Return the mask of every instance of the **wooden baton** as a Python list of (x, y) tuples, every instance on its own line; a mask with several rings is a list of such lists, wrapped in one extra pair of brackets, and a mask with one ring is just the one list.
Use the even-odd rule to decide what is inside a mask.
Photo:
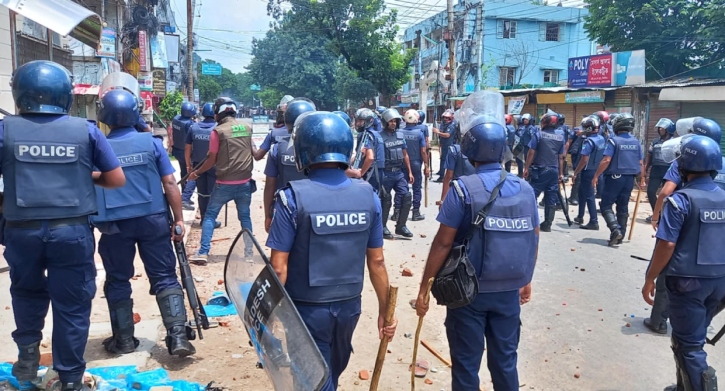
[(629, 230), (628, 240), (631, 240), (632, 238), (637, 214), (641, 198), (642, 192), (642, 190), (640, 186), (638, 186), (638, 191), (635, 204), (634, 211), (632, 216), (632, 220), (630, 226), (630, 232)]
[[(420, 339), (420, 334), (422, 327), (424, 316), (420, 316), (419, 318), (415, 336), (414, 348), (413, 352), (411, 368), (411, 390), (414, 391), (415, 389), (415, 372), (417, 355), (419, 339)], [(426, 305), (429, 303), (430, 293), (434, 279), (432, 276), (427, 282), (425, 298), (424, 301)]]
[[(371, 380), (370, 391), (376, 391), (378, 386), (382, 368), (387, 351), (388, 339), (384, 335), (380, 342), (376, 360), (374, 369)], [(389, 287), (388, 302), (385, 318), (385, 326), (389, 326), (393, 323), (397, 298), (398, 287), (392, 286)]]

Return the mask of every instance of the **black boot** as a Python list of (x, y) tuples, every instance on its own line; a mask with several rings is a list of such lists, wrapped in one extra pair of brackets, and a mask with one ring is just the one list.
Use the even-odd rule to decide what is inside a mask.
[(622, 236), (617, 242), (617, 244), (622, 244), (623, 239), (625, 236), (626, 231), (628, 222), (629, 214), (625, 213), (626, 214), (617, 214), (617, 220), (620, 227), (620, 229)]
[(611, 232), (610, 237), (608, 244), (610, 246), (614, 246), (623, 236), (614, 213), (611, 209), (607, 210), (602, 210), (602, 216)]
[(81, 381), (68, 383), (61, 383), (61, 386), (60, 391), (91, 391), (91, 389), (84, 384), (82, 380)]
[(569, 204), (572, 205), (577, 205), (579, 204), (578, 197), (578, 192), (580, 184), (581, 178), (581, 174), (579, 174), (579, 175), (575, 177), (572, 186), (569, 196)]
[(544, 222), (541, 223), (539, 228), (541, 232), (551, 232), (551, 226), (553, 222), (555, 215), (555, 211), (556, 211), (554, 206), (546, 206), (544, 215), (545, 217)]
[(384, 239), (392, 239), (393, 235), (390, 232), (387, 227), (387, 223), (390, 210), (392, 206), (392, 196), (388, 193), (381, 197), (382, 220), (383, 230), (383, 235)]
[(396, 208), (395, 207), (393, 213), (390, 217), (390, 220), (393, 221), (397, 221), (399, 216), (400, 210)]
[(419, 209), (413, 209), (412, 218), (411, 220), (414, 221), (421, 221), (425, 219), (425, 216), (421, 214)]
[(171, 288), (158, 293), (156, 297), (164, 325), (167, 330), (167, 335), (165, 341), (169, 354), (184, 357), (192, 355), (196, 352), (194, 346), (188, 341), (193, 338), (193, 329), (186, 325), (187, 319), (183, 293), (181, 288)]
[(139, 345), (139, 340), (134, 337), (133, 304), (133, 300), (129, 299), (120, 302), (108, 304), (110, 314), (112, 331), (113, 335), (103, 341), (103, 345), (106, 351), (113, 354), (125, 354), (133, 352)]
[(409, 192), (403, 196), (401, 204), (400, 212), (399, 217), (396, 221), (396, 228), (395, 232), (397, 235), (401, 235), (408, 238), (413, 237), (413, 235), (406, 226), (407, 221), (412, 205), (412, 196)]
[(592, 223), (591, 220), (588, 224), (584, 225), (580, 225), (581, 230), (582, 229), (589, 230), (599, 230), (599, 227), (598, 223)]
[(40, 345), (40, 341), (36, 342), (36, 343), (28, 345), (18, 345), (18, 360), (12, 365), (12, 375), (19, 381), (30, 381), (35, 380), (38, 376), (38, 374), (40, 355), (39, 349)]
[(578, 216), (574, 218), (573, 221), (575, 224), (582, 225), (583, 223), (583, 217), (580, 217)]

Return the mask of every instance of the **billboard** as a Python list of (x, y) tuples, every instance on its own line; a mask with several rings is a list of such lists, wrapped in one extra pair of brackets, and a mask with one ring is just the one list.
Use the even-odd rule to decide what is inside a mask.
[(639, 50), (638, 51), (622, 52), (604, 54), (580, 57), (570, 58), (568, 65), (568, 87), (572, 88), (591, 87), (604, 87), (645, 84), (645, 50)]

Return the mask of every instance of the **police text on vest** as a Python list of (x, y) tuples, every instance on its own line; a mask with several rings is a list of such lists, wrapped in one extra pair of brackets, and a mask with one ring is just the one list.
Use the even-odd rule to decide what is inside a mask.
[(711, 210), (701, 210), (702, 222), (716, 222), (720, 223), (725, 222), (725, 209), (713, 209)]
[(511, 218), (495, 217), (490, 216), (486, 218), (485, 229), (499, 231), (528, 231), (532, 229), (530, 217)]
[(77, 146), (59, 145), (32, 145), (18, 144), (18, 152), (19, 156), (29, 155), (33, 157), (76, 157), (77, 151)]
[(315, 223), (317, 227), (327, 226), (328, 227), (337, 227), (355, 225), (367, 225), (367, 216), (365, 212), (358, 212), (354, 213), (328, 214), (315, 215)]

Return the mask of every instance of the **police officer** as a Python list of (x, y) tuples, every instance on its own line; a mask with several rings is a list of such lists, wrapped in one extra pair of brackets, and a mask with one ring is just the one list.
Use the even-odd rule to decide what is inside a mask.
[(516, 159), (518, 170), (518, 175), (520, 178), (524, 178), (525, 165), (525, 161), (527, 158), (529, 149), (529, 144), (533, 136), (537, 131), (534, 118), (530, 113), (526, 113), (521, 116), (521, 120), (517, 129), (517, 135), (519, 138), (519, 143), (523, 145), (523, 160), (519, 159)]
[[(592, 181), (597, 170), (603, 158), (606, 142), (603, 137), (599, 134), (599, 118), (596, 116), (591, 116), (582, 120), (581, 127), (588, 136), (584, 139), (579, 160), (574, 172), (574, 176), (581, 182), (578, 190), (579, 208), (578, 215), (574, 218), (574, 222), (580, 225), (581, 229), (595, 230), (599, 229), (595, 198), (595, 192), (592, 186)], [(589, 221), (585, 226), (583, 223), (585, 208), (588, 208), (590, 217)]]
[(383, 125), (381, 119), (382, 113), (386, 111), (387, 109), (386, 107), (382, 106), (378, 106), (375, 111), (376, 115), (374, 119), (373, 126), (373, 127), (377, 132), (381, 132), (383, 129)]
[[(428, 158), (428, 163), (429, 171), (432, 166), (432, 153), (431, 155), (432, 147), (430, 141), (429, 128), (425, 121), (426, 119), (426, 113), (422, 110), (418, 110), (419, 117), (418, 124), (423, 132), (426, 142), (426, 146), (427, 144), (426, 150)], [(428, 177), (430, 178), (431, 176), (429, 173)]]
[[(385, 191), (382, 186), (382, 177), (385, 166), (385, 147), (379, 132), (375, 131), (374, 124), (375, 113), (371, 110), (366, 108), (359, 108), (355, 114), (355, 127), (357, 131), (357, 149), (360, 151), (362, 164), (360, 168), (362, 178), (371, 184), (382, 200), (389, 195)], [(364, 134), (366, 134), (367, 140), (364, 145), (360, 146)]]
[(703, 348), (706, 341), (707, 330), (716, 311), (725, 296), (725, 261), (722, 256), (725, 246), (722, 239), (725, 234), (725, 217), (721, 208), (725, 201), (725, 192), (714, 183), (711, 176), (722, 169), (722, 158), (719, 144), (705, 136), (694, 136), (684, 141), (681, 147), (678, 168), (684, 183), (683, 187), (670, 196), (664, 207), (660, 224), (656, 236), (658, 240), (642, 291), (643, 298), (650, 305), (654, 305), (655, 280), (665, 276), (669, 299), (668, 309), (672, 328), (672, 349), (675, 355), (677, 384), (668, 390), (717, 390), (717, 380), (714, 369), (708, 366)]
[[(566, 159), (566, 151), (568, 151), (571, 140), (571, 130), (569, 126), (565, 124), (566, 119), (564, 114), (558, 113), (558, 125), (564, 133), (565, 137), (565, 148), (564, 165), (564, 169), (563, 171), (565, 178), (569, 178), (569, 172), (568, 167), (569, 165)], [(575, 167), (573, 162), (572, 162), (573, 169)]]
[[(629, 217), (628, 206), (636, 175), (643, 174), (640, 178), (640, 186), (644, 187), (643, 153), (640, 142), (630, 134), (634, 127), (635, 121), (631, 114), (626, 113), (618, 116), (612, 125), (614, 134), (607, 141), (603, 158), (591, 183), (595, 189), (600, 175), (604, 174), (604, 186), (600, 203), (600, 209), (603, 217), (610, 231), (609, 246), (621, 244), (626, 231), (627, 222)], [(616, 217), (611, 207), (616, 203), (617, 211)]]
[(86, 366), (84, 355), (90, 324), (91, 302), (96, 292), (96, 267), (94, 262), (95, 240), (89, 224), (89, 216), (98, 212), (94, 183), (105, 188), (119, 188), (125, 184), (125, 177), (117, 159), (107, 140), (93, 122), (67, 115), (74, 99), (70, 73), (59, 64), (47, 61), (31, 61), (20, 66), (14, 73), (11, 83), (12, 93), (19, 115), (7, 115), (0, 123), (0, 158), (4, 183), (3, 215), (6, 220), (4, 231), (5, 258), (10, 268), (10, 291), (16, 328), (12, 336), (18, 348), (18, 360), (13, 364), (12, 375), (22, 382), (36, 380), (44, 322), (51, 300), (53, 304), (53, 366), (58, 373), (62, 391), (83, 390), (83, 376)]
[[(473, 235), (469, 243), (468, 256), (478, 276), (478, 294), (470, 304), (456, 309), (447, 309), (445, 324), (452, 365), (452, 391), (479, 390), (479, 372), (485, 347), (488, 355), (487, 362), (495, 390), (518, 390), (517, 352), (520, 330), (520, 305), (530, 301), (532, 278), (537, 255), (538, 229), (538, 211), (534, 191), (528, 183), (509, 173), (501, 179), (501, 162), (507, 144), (502, 109), (498, 120), (478, 124), (462, 123), (463, 139), (461, 148), (476, 167), (476, 173), (453, 181), (451, 191), (447, 194), (437, 219), (441, 223), (438, 232), (431, 246), (416, 304), (418, 316), (424, 316), (428, 309), (425, 299), (427, 281), (439, 272), (453, 244), (460, 245), (468, 230), (474, 215), (478, 213), (488, 201), (494, 188), (501, 182), (499, 196), (492, 204), (486, 220)], [(499, 97), (503, 108), (503, 96)]]
[[(395, 190), (395, 207), (400, 210), (396, 225), (395, 234), (410, 238), (414, 235), (405, 227), (412, 204), (412, 197), (408, 188), (408, 183), (416, 183), (413, 175), (407, 150), (407, 144), (402, 132), (398, 131), (402, 118), (396, 109), (387, 109), (382, 116), (384, 129), (380, 134), (384, 145), (385, 163), (382, 180), (382, 184), (388, 196), (382, 200), (384, 238), (389, 239), (394, 238), (386, 226), (387, 219), (391, 206), (391, 200), (390, 193)], [(409, 173), (406, 181), (404, 174), (405, 170)]]
[[(168, 144), (171, 149), (171, 153), (178, 162), (180, 167), (180, 175), (185, 178), (190, 171), (187, 170), (188, 165), (185, 159), (185, 147), (186, 135), (190, 126), (194, 122), (192, 117), (196, 116), (196, 108), (192, 102), (184, 102), (181, 106), (181, 114), (174, 117), (172, 121), (172, 137), (168, 137)], [(187, 210), (193, 210), (193, 202), (190, 200), (196, 186), (194, 181), (189, 179), (181, 184), (182, 194), (182, 200), (183, 208)]]
[[(102, 234), (98, 248), (107, 276), (103, 291), (109, 306), (113, 336), (102, 343), (109, 353), (122, 354), (133, 352), (139, 343), (134, 337), (133, 305), (130, 280), (134, 274), (133, 264), (137, 245), (151, 285), (151, 294), (155, 295), (167, 333), (166, 344), (169, 354), (185, 357), (196, 352), (188, 340), (186, 329), (186, 317), (183, 292), (176, 275), (176, 260), (170, 240), (171, 235), (176, 242), (183, 239), (184, 224), (179, 191), (173, 174), (174, 170), (161, 142), (147, 133), (137, 133), (133, 127), (137, 114), (137, 102), (132, 94), (124, 90), (111, 90), (102, 99), (98, 115), (99, 120), (111, 127), (108, 139), (121, 164), (128, 181), (123, 188), (116, 190), (97, 189), (98, 214), (90, 219)], [(167, 202), (173, 212), (174, 225), (182, 227), (182, 234), (169, 233), (169, 220)]]
[(460, 144), (462, 136), (459, 124), (454, 134), (454, 143), (449, 147), (449, 151), (447, 155), (446, 162), (444, 163), (445, 173), (442, 188), (441, 199), (435, 203), (440, 207), (447, 193), (448, 193), (451, 181), (467, 175), (471, 175), (475, 173), (475, 168), (467, 157), (462, 153)]
[[(233, 100), (227, 97), (216, 98), (213, 108), (217, 124), (210, 136), (208, 157), (204, 164), (190, 174), (190, 179), (195, 180), (202, 174), (215, 167), (217, 180), (209, 201), (206, 212), (202, 221), (202, 232), (199, 251), (188, 260), (201, 264), (206, 264), (211, 245), (216, 220), (223, 206), (234, 199), (236, 205), (237, 215), (243, 229), (253, 230), (252, 226), (250, 206), (255, 183), (252, 179), (253, 155), (256, 149), (252, 140), (252, 124), (250, 120), (237, 120), (237, 105)], [(245, 245), (245, 255), (252, 255), (252, 243), (247, 241)]]
[(285, 95), (281, 100), (277, 107), (275, 123), (266, 136), (262, 143), (256, 151), (253, 158), (257, 161), (261, 160), (271, 148), (272, 145), (275, 144), (284, 139), (288, 139), (290, 132), (286, 127), (284, 120), (284, 113), (286, 110), (287, 104), (295, 98), (289, 95)]
[(544, 191), (545, 218), (540, 227), (542, 232), (551, 232), (551, 226), (554, 220), (559, 191), (558, 184), (563, 181), (563, 170), (564, 150), (566, 141), (564, 133), (558, 126), (558, 114), (551, 112), (543, 115), (541, 119), (541, 131), (535, 132), (528, 145), (529, 149), (523, 176), (529, 178), (537, 197)]
[(291, 136), (296, 119), (305, 113), (316, 111), (315, 105), (306, 98), (296, 98), (288, 103), (284, 116), (285, 125), (288, 132), (288, 137), (281, 139), (273, 145), (266, 163), (264, 172), (266, 179), (264, 193), (265, 225), (267, 231), (272, 221), (273, 210), (272, 208), (274, 195), (278, 190), (287, 185), (288, 182), (305, 178), (304, 173), (297, 170), (294, 159), (294, 150), (290, 144), (289, 134)]
[[(187, 133), (185, 153), (185, 159), (189, 164), (186, 169), (191, 172), (192, 168), (200, 163), (206, 158), (209, 148), (209, 141), (212, 130), (216, 125), (212, 103), (206, 103), (203, 107), (201, 113), (204, 121), (197, 123), (193, 123), (190, 127)], [(200, 216), (203, 221), (212, 191), (216, 182), (216, 172), (215, 167), (202, 174), (196, 182), (198, 191)], [(215, 228), (221, 228), (221, 222), (215, 221)]]
[(333, 114), (335, 114), (342, 118), (348, 125), (348, 127), (351, 127), (351, 119), (348, 114), (342, 111), (333, 111)]
[[(506, 114), (505, 119), (507, 135), (507, 146), (509, 150), (513, 153), (513, 149), (516, 137), (516, 130), (513, 124), (513, 116), (510, 114)], [(511, 167), (514, 160), (510, 160), (505, 163), (504, 167), (507, 172), (511, 172)]]
[[(666, 182), (664, 178), (670, 164), (664, 160), (661, 152), (662, 144), (674, 136), (676, 128), (674, 122), (667, 118), (661, 118), (655, 126), (658, 135), (657, 139), (653, 141), (648, 149), (648, 153), (645, 162), (645, 171), (649, 170), (649, 174), (647, 188), (647, 194), (648, 200), (653, 211), (654, 211), (657, 198), (657, 189)], [(651, 223), (652, 216), (647, 218), (647, 222)]]
[[(401, 131), (406, 141), (407, 149), (414, 180), (411, 184), (413, 191), (413, 199), (412, 204), (413, 208), (412, 217), (412, 221), (420, 221), (425, 219), (425, 216), (420, 213), (420, 208), (422, 197), (422, 193), (423, 175), (429, 176), (429, 168), (428, 164), (426, 139), (420, 125), (418, 125), (419, 115), (417, 111), (411, 109), (406, 112), (405, 119), (406, 126)], [(395, 207), (391, 220), (397, 221), (399, 216), (399, 205)], [(409, 177), (408, 172), (404, 171), (405, 177)]]
[(454, 111), (448, 108), (441, 116), (441, 124), (440, 129), (434, 128), (433, 133), (438, 135), (439, 139), (440, 152), (440, 164), (439, 166), (438, 177), (434, 182), (442, 182), (444, 177), (444, 165), (449, 148), (452, 143), (453, 139), (451, 138), (455, 130)]
[[(580, 127), (575, 127), (569, 135), (569, 146), (567, 152), (570, 156), (572, 166), (576, 168), (579, 162), (581, 149), (586, 136), (582, 128)], [(570, 197), (568, 201), (569, 205), (578, 205), (579, 203), (578, 197), (581, 180), (580, 176), (574, 176)]]
[(272, 249), (271, 262), (330, 368), (330, 375), (322, 390), (333, 391), (337, 389), (339, 377), (348, 364), (352, 348), (352, 337), (361, 313), (361, 296), (366, 258), (371, 281), (377, 295), (379, 306), (378, 325), (379, 337), (392, 339), (397, 325), (384, 326), (389, 284), (383, 256), (382, 219), (381, 207), (372, 187), (361, 180), (347, 178), (344, 171), (348, 167), (353, 147), (352, 133), (340, 117), (328, 112), (314, 112), (299, 119), (294, 130), (294, 150), (296, 167), (307, 172), (309, 178), (288, 183), (275, 197), (275, 214), (266, 245)]

